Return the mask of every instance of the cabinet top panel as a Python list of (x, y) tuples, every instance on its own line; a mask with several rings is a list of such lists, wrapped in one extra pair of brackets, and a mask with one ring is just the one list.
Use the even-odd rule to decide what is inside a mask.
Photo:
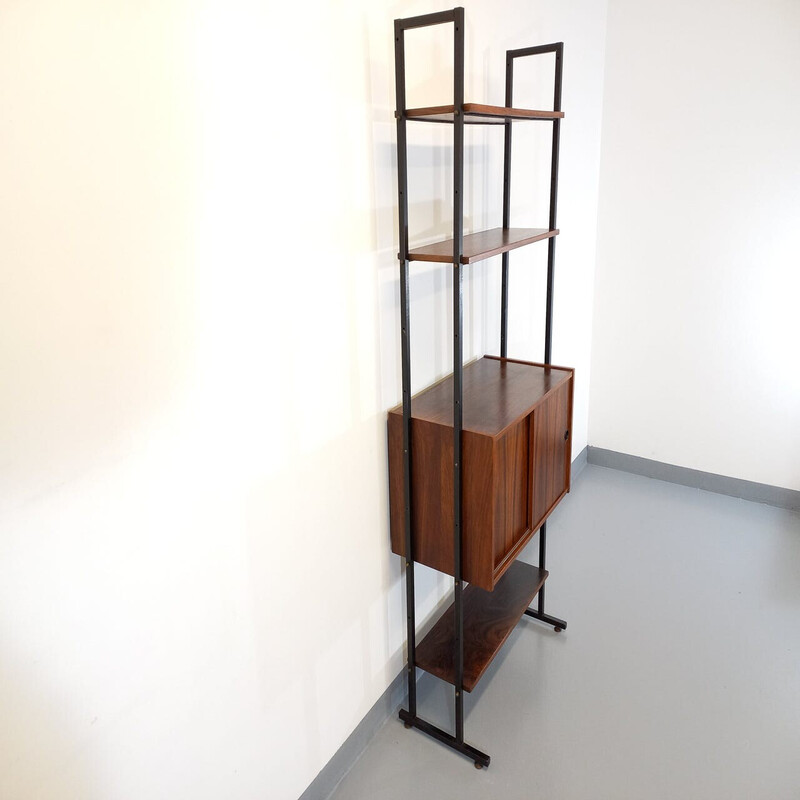
[[(506, 107), (501, 107), (474, 103), (464, 103), (462, 107), (464, 114), (464, 124), (503, 124), (509, 120), (551, 120), (563, 118), (565, 112), (559, 111), (525, 109)], [(453, 123), (455, 115), (455, 105), (450, 105), (442, 106), (408, 109), (405, 113), (407, 119), (419, 121), (445, 123)]]
[[(531, 412), (551, 392), (570, 378), (574, 371), (568, 368), (529, 363), (487, 356), (464, 366), (463, 373), (463, 430), (495, 437), (509, 426)], [(451, 427), (453, 423), (453, 377), (451, 375), (412, 398), (412, 418), (424, 420)], [(388, 412), (392, 414), (402, 414), (402, 405)]]

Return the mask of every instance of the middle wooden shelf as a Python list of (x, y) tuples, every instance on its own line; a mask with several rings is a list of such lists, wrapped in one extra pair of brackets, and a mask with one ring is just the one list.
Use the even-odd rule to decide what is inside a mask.
[[(487, 356), (463, 366), (462, 495), (462, 576), (465, 581), (490, 592), (570, 487), (570, 438), (574, 369)], [(411, 406), (411, 510), (414, 533), (413, 560), (450, 575), (454, 573), (453, 520), (453, 381), (451, 375), (412, 398)], [(405, 522), (403, 480), (402, 406), (389, 411), (388, 432), (391, 542), (393, 552), (405, 557)]]
[[(545, 228), (495, 228), (470, 234), (463, 236), (461, 264), (470, 264), (526, 245), (558, 235), (559, 229), (549, 230)], [(411, 249), (408, 254), (408, 261), (425, 261), (441, 263), (453, 263), (453, 239), (451, 238)]]

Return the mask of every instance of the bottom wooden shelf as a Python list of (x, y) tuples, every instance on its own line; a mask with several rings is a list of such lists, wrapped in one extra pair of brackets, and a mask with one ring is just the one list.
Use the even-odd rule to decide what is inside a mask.
[[(547, 578), (548, 572), (520, 561), (515, 561), (490, 593), (471, 584), (463, 592), (464, 686), (464, 691), (471, 692)], [(451, 605), (416, 649), (416, 666), (450, 683), (455, 685), (454, 652), (454, 606)]]

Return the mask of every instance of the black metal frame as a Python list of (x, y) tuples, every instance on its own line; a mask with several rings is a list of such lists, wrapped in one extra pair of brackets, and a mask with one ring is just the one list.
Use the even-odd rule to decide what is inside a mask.
[[(445, 12), (395, 20), (395, 53), (398, 165), (399, 232), (403, 403), (403, 456), (406, 569), (408, 710), (401, 709), (400, 716), (408, 727), (415, 727), (473, 760), (478, 767), (488, 766), (491, 757), (464, 742), (463, 677), (463, 592), (461, 553), (461, 460), (463, 351), (462, 276), (463, 225), (464, 75), (464, 9), (459, 7)], [(411, 410), (409, 289), (407, 168), (404, 34), (406, 30), (452, 22), (454, 26), (454, 112), (453, 269), (454, 445), (454, 563), (455, 627), (454, 655), (455, 673), (455, 735), (450, 734), (418, 717), (416, 706), (415, 642), (416, 634), (411, 509), (411, 452), (410, 429)]]
[[(464, 742), (464, 706), (463, 593), (461, 541), (462, 501), (461, 462), (463, 375), (462, 253), (463, 249), (464, 99), (464, 9), (460, 7), (448, 11), (395, 20), (395, 57), (397, 132), (402, 383), (403, 422), (402, 426), (406, 577), (408, 710), (401, 709), (399, 715), (408, 727), (414, 727), (473, 760), (476, 767), (488, 767), (491, 757)], [(453, 318), (454, 398), (453, 416), (454, 472), (454, 601), (455, 623), (454, 657), (455, 673), (455, 734), (450, 734), (417, 716), (415, 595), (411, 501), (411, 395), (407, 155), (405, 77), (405, 31), (446, 23), (454, 24), (454, 146), (453, 229)], [(556, 52), (556, 82), (554, 110), (560, 110), (562, 44), (507, 52), (506, 106), (511, 106), (513, 58), (547, 52)], [(550, 364), (554, 238), (549, 237), (545, 362)], [(511, 122), (505, 124), (506, 143), (504, 172), (503, 227), (509, 227)], [(553, 131), (553, 155), (551, 171), (550, 228), (555, 229), (559, 126), (556, 118)], [(503, 253), (501, 355), (506, 357), (508, 281), (508, 253)], [(540, 589), (538, 613), (529, 608), (525, 613), (560, 628), (566, 628), (566, 623), (543, 614), (544, 592)], [(544, 566), (545, 525), (540, 528), (540, 566)]]
[[(513, 74), (514, 60), (518, 58), (553, 53), (555, 57), (554, 92), (553, 111), (561, 111), (562, 78), (563, 70), (563, 42), (507, 51), (506, 58), (506, 80), (505, 107), (513, 107)], [(544, 359), (544, 364), (551, 364), (554, 277), (556, 236), (548, 238), (548, 251)], [(553, 121), (551, 161), (549, 212), (549, 230), (555, 230), (557, 222), (557, 202), (560, 135), (560, 119), (556, 117)], [(508, 119), (505, 124), (503, 204), (503, 228), (510, 227), (511, 153), (511, 139), (512, 123)], [(508, 293), (510, 252), (504, 252), (502, 256), (501, 321), (501, 357), (507, 357)], [(537, 608), (525, 610), (526, 615), (552, 626), (558, 633), (568, 627), (565, 621), (545, 613), (545, 588), (544, 583), (538, 593)], [(546, 522), (539, 529), (539, 568), (546, 569)]]

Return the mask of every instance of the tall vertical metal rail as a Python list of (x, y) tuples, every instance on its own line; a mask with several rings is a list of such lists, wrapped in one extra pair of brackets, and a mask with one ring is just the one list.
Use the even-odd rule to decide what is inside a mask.
[[(463, 637), (463, 597), (461, 524), (462, 512), (461, 459), (463, 376), (462, 256), (463, 252), (464, 46), (464, 9), (459, 7), (449, 11), (395, 20), (395, 59), (397, 116), (399, 249), (401, 308), (403, 426), (403, 465), (406, 569), (408, 710), (401, 709), (399, 715), (408, 727), (415, 727), (473, 760), (476, 767), (489, 767), (490, 757), (464, 742), (463, 684), (464, 662)], [(412, 458), (411, 413), (409, 279), (408, 235), (407, 159), (404, 34), (406, 30), (450, 22), (454, 23), (454, 119), (453, 268), (454, 440), (454, 492), (454, 596), (455, 629), (454, 646), (455, 683), (455, 736), (419, 718), (416, 705), (416, 635), (414, 581), (413, 532), (411, 509), (411, 468)]]
[(404, 36), (400, 20), (395, 20), (395, 60), (397, 128), (398, 190), (399, 246), (401, 325), (401, 359), (403, 420), (402, 427), (403, 453), (403, 486), (404, 520), (407, 629), (407, 688), (409, 713), (416, 717), (416, 646), (415, 595), (411, 503), (411, 442), (410, 429), (411, 407), (410, 338), (407, 176), (407, 158), (405, 84), (405, 65)]
[(454, 80), (453, 163), (453, 347), (454, 375), (453, 414), (453, 451), (454, 457), (453, 476), (454, 514), (454, 590), (455, 634), (454, 639), (455, 691), (455, 734), (458, 741), (464, 743), (463, 698), (463, 625), (462, 536), (462, 468), (461, 447), (462, 443), (463, 359), (462, 271), (463, 229), (464, 115), (464, 8), (456, 8), (454, 12)]
[[(510, 227), (511, 173), (512, 127), (512, 120), (506, 118), (504, 126), (503, 210), (502, 225), (505, 230)], [(501, 304), (501, 345), (500, 354), (502, 358), (507, 358), (508, 302), (509, 264), (509, 251), (507, 251), (502, 254)], [(507, 51), (506, 58), (506, 74), (505, 107), (513, 107), (513, 71), (514, 51)]]
[[(551, 236), (548, 240), (548, 256), (544, 358), (545, 364), (551, 364), (553, 305), (555, 255), (556, 236)], [(556, 118), (553, 122), (552, 138), (549, 215), (549, 230), (556, 230), (560, 131), (560, 119)], [(555, 52), (554, 107), (554, 111), (561, 111), (563, 43), (560, 43)], [(541, 525), (539, 537), (539, 567), (545, 570), (546, 558), (546, 522)], [(545, 592), (543, 584), (539, 591), (537, 607), (540, 618), (545, 618)], [(567, 626), (555, 624), (554, 627), (563, 629)]]
[[(513, 107), (513, 67), (515, 58), (555, 53), (554, 92), (553, 111), (561, 111), (563, 60), (563, 42), (506, 51), (506, 86), (505, 103), (507, 107)], [(548, 240), (548, 258), (546, 300), (544, 363), (551, 364), (555, 249), (556, 236), (550, 236)], [(557, 221), (558, 174), (560, 137), (560, 117), (552, 121), (552, 136), (549, 215), (549, 230), (555, 230)], [(512, 124), (508, 119), (505, 124), (503, 207), (503, 228), (510, 227), (510, 212)], [(508, 317), (509, 252), (502, 255), (501, 316), (501, 357), (507, 357)], [(568, 626), (565, 621), (545, 613), (545, 590), (543, 584), (538, 593), (537, 609), (526, 609), (525, 614), (553, 626), (557, 632)], [(546, 569), (546, 522), (539, 529), (539, 568)]]

